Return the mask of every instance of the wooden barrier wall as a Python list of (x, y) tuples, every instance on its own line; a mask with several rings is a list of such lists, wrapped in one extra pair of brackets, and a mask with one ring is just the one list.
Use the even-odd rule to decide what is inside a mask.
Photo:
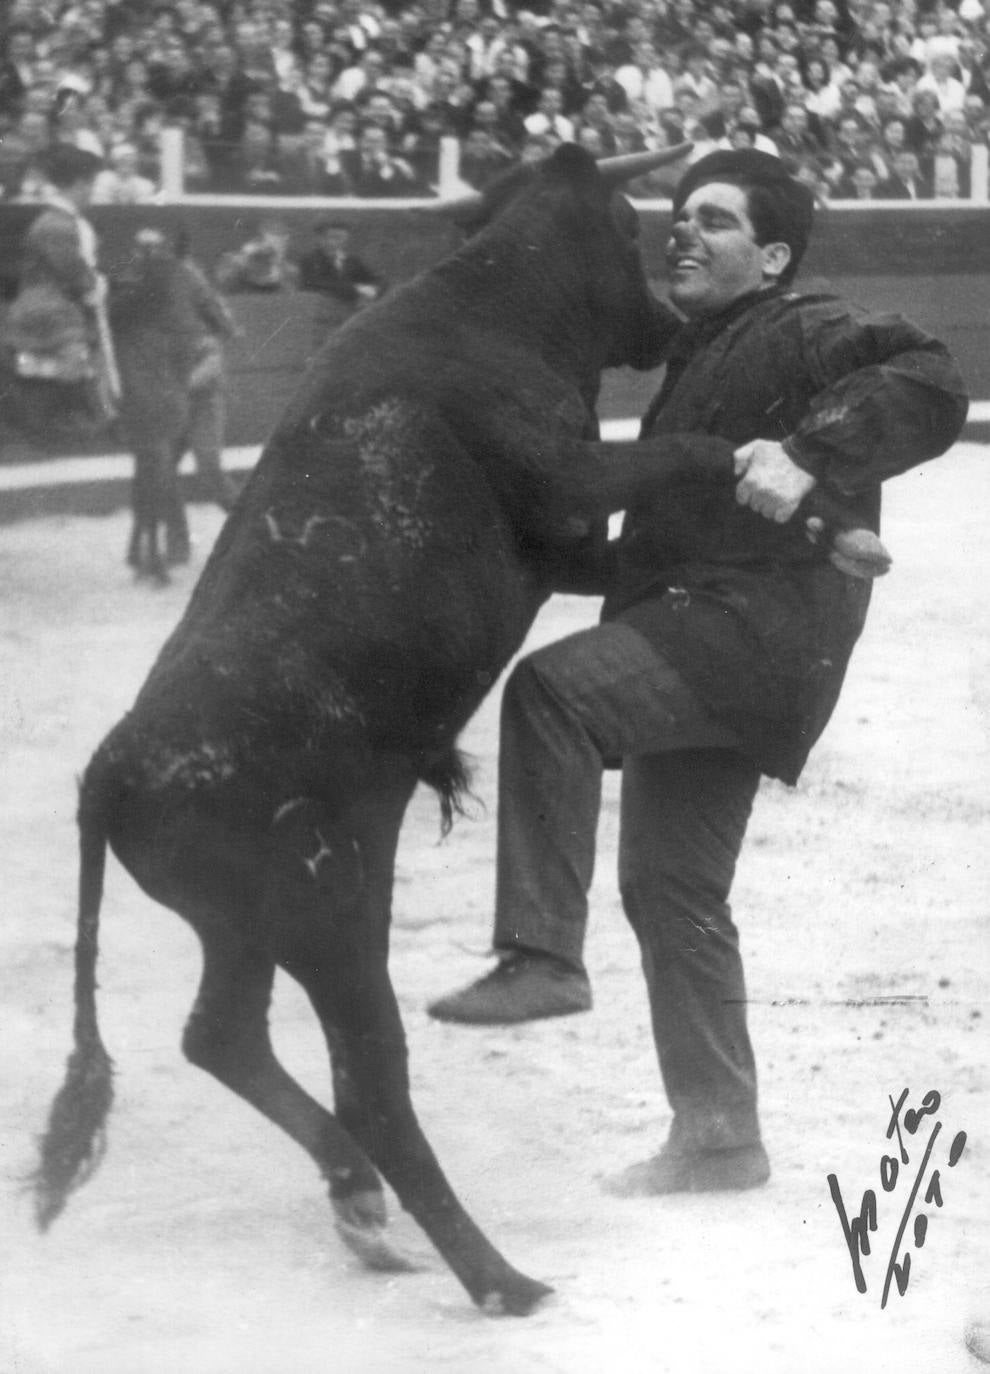
[[(822, 212), (798, 283), (805, 288), (833, 290), (866, 306), (906, 314), (947, 343), (960, 362), (974, 399), (990, 399), (990, 207), (936, 204), (906, 207), (898, 204), (832, 207)], [(253, 235), (261, 218), (277, 216), (288, 226), (293, 253), (309, 247), (316, 222), (330, 218), (351, 228), (353, 248), (394, 285), (448, 254), (459, 242), (459, 231), (435, 211), (414, 207), (349, 202), (292, 204), (215, 202), (209, 204), (95, 208), (91, 213), (100, 237), (103, 260), (108, 271), (127, 260), (136, 229), (149, 224), (171, 229), (182, 223), (189, 233), (195, 257), (210, 268), (224, 251), (239, 246)], [(238, 294), (229, 298), (245, 335), (230, 348), (230, 444), (249, 444), (263, 440), (334, 320), (327, 301), (304, 293), (268, 295)], [(10, 295), (16, 276), (19, 240), (35, 209), (27, 206), (0, 206), (0, 293)], [(663, 291), (663, 250), (669, 223), (668, 207), (660, 202), (641, 205), (643, 255), (656, 291)], [(654, 386), (653, 378), (610, 377), (603, 394), (603, 415), (627, 414), (642, 407)]]

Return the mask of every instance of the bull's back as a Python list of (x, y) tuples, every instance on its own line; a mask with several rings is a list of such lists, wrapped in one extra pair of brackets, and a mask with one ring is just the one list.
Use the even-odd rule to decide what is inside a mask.
[(198, 714), (175, 727), (216, 736), (233, 729), (241, 739), (326, 740), (357, 734), (383, 747), (424, 749), (450, 743), (525, 636), (543, 596), (539, 580), (521, 557), (510, 524), (477, 464), (438, 418), (394, 397), (327, 434), (328, 422), (280, 429), (224, 529), (181, 622), (163, 650), (138, 701), (138, 710), (157, 710), (162, 702), (197, 699)]

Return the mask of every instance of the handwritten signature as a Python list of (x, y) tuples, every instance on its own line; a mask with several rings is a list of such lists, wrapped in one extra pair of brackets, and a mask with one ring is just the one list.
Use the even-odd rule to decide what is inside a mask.
[[(911, 1223), (914, 1248), (920, 1251), (926, 1240), (928, 1216), (924, 1210), (915, 1210), (919, 1194), (924, 1184), (923, 1202), (925, 1206), (941, 1208), (943, 1204), (940, 1168), (929, 1169), (936, 1142), (942, 1130), (942, 1121), (931, 1121), (941, 1109), (941, 1095), (935, 1090), (926, 1091), (918, 1108), (904, 1107), (911, 1091), (906, 1087), (897, 1099), (888, 1096), (891, 1112), (885, 1139), (898, 1141), (896, 1153), (881, 1156), (879, 1171), (882, 1194), (894, 1195), (911, 1158), (905, 1143), (905, 1134), (912, 1139), (924, 1123), (930, 1123), (931, 1128), (905, 1202), (887, 1264), (880, 1306), (885, 1309), (893, 1281), (901, 1297), (906, 1293), (911, 1271), (912, 1251), (903, 1244), (907, 1228)], [(843, 1235), (851, 1260), (857, 1291), (866, 1294), (867, 1286), (861, 1259), (871, 1254), (870, 1234), (878, 1229), (877, 1194), (872, 1188), (863, 1192), (859, 1213), (850, 1219), (845, 1206), (837, 1176), (833, 1173), (826, 1176), (830, 1193), (838, 1215)], [(962, 1156), (967, 1140), (966, 1132), (960, 1129), (953, 1138), (948, 1150), (947, 1165), (953, 1169)], [(917, 1153), (918, 1144), (911, 1140), (911, 1148)]]

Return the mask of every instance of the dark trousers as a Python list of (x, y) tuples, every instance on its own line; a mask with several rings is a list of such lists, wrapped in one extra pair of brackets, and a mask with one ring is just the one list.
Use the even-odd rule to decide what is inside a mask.
[(189, 430), (186, 437), (188, 448), (192, 451), (200, 478), (208, 495), (212, 498), (222, 497), (224, 492), (221, 462), (226, 422), (226, 393), (221, 383), (209, 383), (190, 391), (190, 407)]
[(673, 668), (637, 631), (618, 620), (570, 637), (521, 660), (510, 677), (503, 697), (500, 748), (495, 946), (501, 949), (530, 948), (580, 966), (587, 918), (587, 895), (592, 879), (603, 769), (622, 762), (619, 880), (624, 908), (640, 944), (661, 1073), (674, 1116), (671, 1143), (688, 1148), (728, 1148), (758, 1140), (755, 1063), (746, 1025), (745, 988), (738, 936), (727, 899), (760, 775), (756, 766), (735, 750), (733, 734), (712, 721)]

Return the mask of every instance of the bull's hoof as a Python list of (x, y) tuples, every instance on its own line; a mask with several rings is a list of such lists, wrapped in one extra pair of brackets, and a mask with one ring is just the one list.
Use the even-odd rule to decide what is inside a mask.
[(545, 1299), (553, 1294), (553, 1288), (513, 1270), (509, 1279), (488, 1291), (476, 1300), (480, 1309), (488, 1316), (527, 1316)]
[(341, 1198), (331, 1198), (336, 1230), (350, 1250), (370, 1269), (383, 1272), (413, 1272), (419, 1267), (388, 1239), (386, 1228), (386, 1213), (383, 1195), (378, 1191), (367, 1190)]

